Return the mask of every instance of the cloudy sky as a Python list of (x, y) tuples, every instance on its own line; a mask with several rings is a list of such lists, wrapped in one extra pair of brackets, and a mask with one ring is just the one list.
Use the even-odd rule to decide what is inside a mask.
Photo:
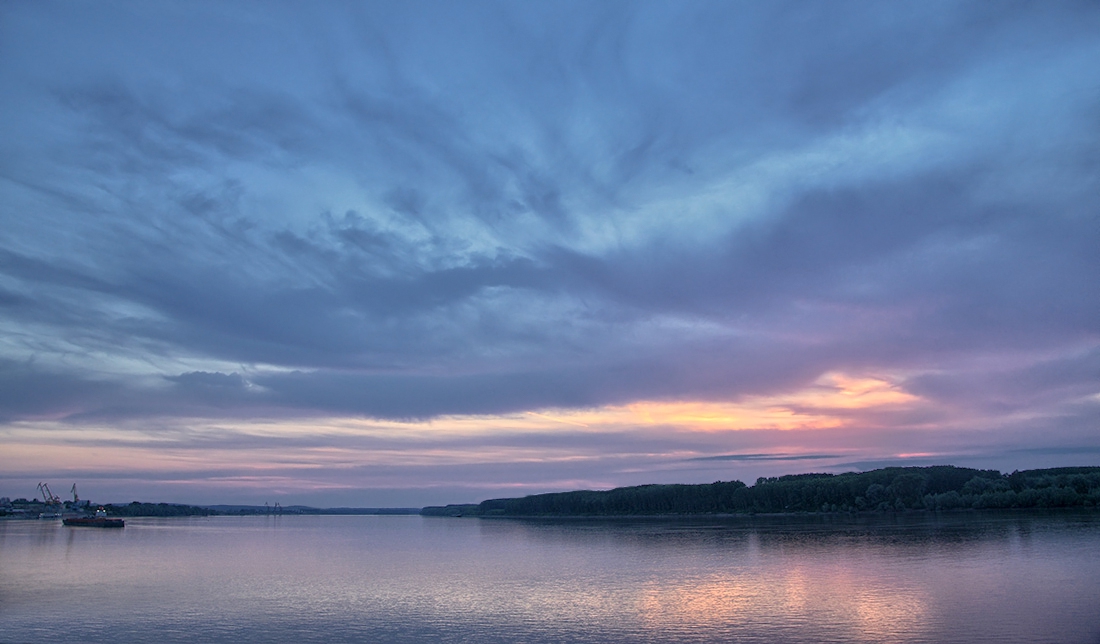
[(892, 464), (952, 464), (1003, 469), (1100, 464), (1100, 4), (1069, 2), (262, 2), (2, 3), (0, 16), (0, 495), (32, 497), (39, 480), (103, 501), (268, 502), (371, 506), (461, 502), (547, 491), (659, 482), (703, 482), (812, 471), (846, 471)]

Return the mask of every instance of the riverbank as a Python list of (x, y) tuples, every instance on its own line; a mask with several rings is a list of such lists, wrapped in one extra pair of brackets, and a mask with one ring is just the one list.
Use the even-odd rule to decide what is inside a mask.
[(420, 513), (426, 516), (477, 517), (562, 517), (770, 515), (818, 513), (843, 514), (866, 512), (934, 511), (999, 509), (1100, 508), (1100, 467), (1073, 467), (1020, 471), (1004, 474), (998, 471), (943, 466), (882, 468), (877, 470), (839, 474), (812, 473), (760, 479), (751, 487), (738, 480), (694, 485), (673, 484), (632, 486), (603, 491), (576, 491), (487, 500), (480, 503), (425, 507)]

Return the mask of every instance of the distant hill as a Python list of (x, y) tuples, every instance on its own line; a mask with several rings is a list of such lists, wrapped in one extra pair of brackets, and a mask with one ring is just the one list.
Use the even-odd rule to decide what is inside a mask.
[(752, 487), (738, 481), (693, 485), (644, 485), (601, 491), (576, 491), (487, 500), (477, 504), (430, 506), (420, 512), (426, 516), (477, 516), (492, 517), (677, 515), (879, 511), (1073, 507), (1100, 508), (1100, 467), (1073, 467), (1020, 471), (1005, 475), (996, 470), (982, 470), (949, 466), (891, 467), (866, 472), (837, 474), (815, 473), (758, 479)]

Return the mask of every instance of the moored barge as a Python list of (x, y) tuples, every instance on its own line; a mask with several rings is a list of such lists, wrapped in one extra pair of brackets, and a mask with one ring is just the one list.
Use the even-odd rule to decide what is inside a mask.
[(125, 526), (124, 520), (115, 518), (107, 518), (105, 509), (101, 507), (96, 511), (95, 517), (76, 517), (64, 518), (62, 521), (64, 525), (78, 527), (120, 528)]

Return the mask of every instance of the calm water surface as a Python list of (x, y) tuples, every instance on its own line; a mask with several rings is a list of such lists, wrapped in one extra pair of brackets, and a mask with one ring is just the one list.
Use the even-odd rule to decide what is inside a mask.
[(520, 521), (378, 516), (128, 519), (124, 530), (69, 528), (47, 521), (0, 521), (0, 640), (7, 642), (79, 641), (98, 642), (768, 642), (1043, 642), (1100, 644), (1100, 514), (881, 517), (874, 519), (753, 519), (697, 521)]

